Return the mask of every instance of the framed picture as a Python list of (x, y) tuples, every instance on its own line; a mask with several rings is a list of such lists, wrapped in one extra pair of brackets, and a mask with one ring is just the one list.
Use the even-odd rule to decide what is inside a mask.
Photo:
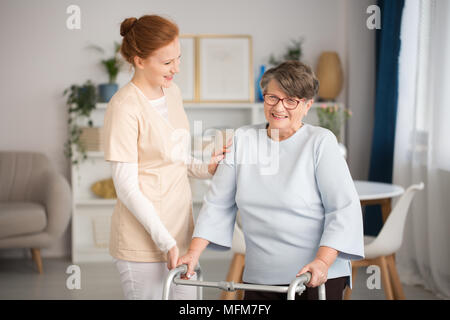
[(253, 68), (252, 57), (252, 40), (251, 36), (245, 35), (198, 35), (198, 61), (197, 96), (199, 102), (254, 102), (254, 97)]
[(174, 76), (175, 83), (179, 86), (183, 97), (183, 101), (188, 102), (193, 102), (196, 98), (196, 80), (197, 74), (196, 43), (196, 39), (194, 35), (180, 35), (179, 39), (180, 43), (181, 54), (180, 65), (180, 72)]

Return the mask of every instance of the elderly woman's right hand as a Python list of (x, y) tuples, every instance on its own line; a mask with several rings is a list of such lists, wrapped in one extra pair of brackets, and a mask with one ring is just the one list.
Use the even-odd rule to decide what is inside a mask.
[(324, 246), (320, 246), (315, 259), (311, 262), (305, 266), (298, 272), (297, 276), (306, 272), (311, 272), (312, 276), (310, 282), (305, 285), (308, 287), (316, 287), (326, 282), (328, 275), (328, 270), (335, 260), (338, 254), (337, 250), (330, 247)]
[(184, 264), (187, 264), (188, 268), (186, 274), (181, 275), (181, 279), (189, 279), (195, 274), (194, 270), (198, 263), (199, 258), (200, 256), (200, 252), (193, 250), (188, 250), (188, 251), (185, 255), (178, 259), (177, 266)]

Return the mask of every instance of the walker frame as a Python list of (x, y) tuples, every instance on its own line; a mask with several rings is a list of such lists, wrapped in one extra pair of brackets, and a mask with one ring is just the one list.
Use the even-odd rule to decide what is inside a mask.
[[(297, 277), (291, 282), (289, 286), (260, 285), (254, 284), (235, 283), (232, 281), (218, 281), (220, 282), (203, 281), (203, 275), (199, 265), (194, 269), (197, 274), (197, 280), (189, 280), (181, 279), (180, 275), (186, 273), (188, 268), (186, 264), (183, 264), (171, 270), (164, 281), (162, 300), (169, 300), (169, 293), (171, 284), (181, 285), (196, 286), (197, 288), (197, 298), (202, 301), (203, 297), (203, 287), (209, 287), (218, 288), (224, 291), (247, 290), (261, 291), (283, 293), (287, 293), (287, 300), (295, 300), (295, 294), (297, 293), (301, 295), (304, 290), (306, 290), (305, 284), (309, 282), (311, 278), (311, 273), (307, 272)], [(318, 289), (319, 291), (319, 300), (326, 300), (325, 284), (321, 284)]]

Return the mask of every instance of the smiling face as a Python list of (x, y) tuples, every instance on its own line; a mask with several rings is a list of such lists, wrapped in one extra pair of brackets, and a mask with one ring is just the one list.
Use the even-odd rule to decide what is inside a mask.
[(181, 55), (180, 46), (178, 36), (171, 43), (154, 51), (148, 58), (142, 59), (136, 56), (135, 59), (135, 66), (139, 69), (149, 85), (154, 88), (163, 87), (167, 88), (170, 87), (174, 74), (178, 73)]
[(272, 106), (265, 102), (264, 103), (264, 111), (265, 117), (269, 124), (268, 130), (273, 129), (279, 129), (280, 137), (289, 136), (299, 129), (302, 124), (302, 120), (307, 114), (312, 104), (313, 100), (302, 100), (298, 97), (289, 97), (280, 87), (275, 79), (272, 79), (267, 85), (263, 93), (267, 95), (275, 96), (281, 99), (286, 98), (290, 98), (296, 100), (301, 100), (293, 111), (285, 108), (281, 100), (276, 105)]

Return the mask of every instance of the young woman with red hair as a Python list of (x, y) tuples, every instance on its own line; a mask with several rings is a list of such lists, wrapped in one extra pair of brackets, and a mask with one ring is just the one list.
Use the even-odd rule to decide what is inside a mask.
[[(109, 250), (119, 271), (126, 299), (161, 299), (163, 282), (168, 270), (175, 267), (180, 254), (184, 254), (187, 250), (193, 233), (192, 196), (188, 176), (203, 179), (212, 178), (219, 162), (223, 158), (228, 146), (213, 154), (209, 164), (194, 159), (189, 155), (190, 129), (188, 119), (183, 108), (180, 90), (173, 80), (174, 75), (179, 72), (180, 57), (179, 30), (175, 23), (158, 15), (146, 15), (139, 18), (127, 18), (121, 24), (120, 33), (123, 38), (121, 54), (134, 68), (133, 78), (111, 98), (105, 114), (104, 129), (104, 159), (112, 162), (112, 175), (118, 198), (111, 220), (111, 232)], [(174, 299), (196, 299), (195, 287), (175, 286), (170, 296)]]

